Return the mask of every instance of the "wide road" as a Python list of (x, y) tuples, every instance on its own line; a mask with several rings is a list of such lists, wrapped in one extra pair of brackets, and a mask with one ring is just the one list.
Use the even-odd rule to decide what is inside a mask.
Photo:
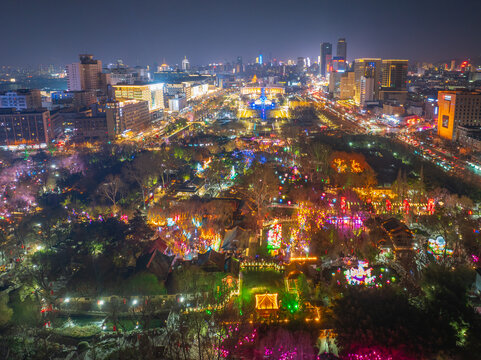
[(481, 172), (476, 172), (466, 161), (455, 156), (445, 149), (438, 147), (431, 143), (423, 142), (418, 136), (416, 132), (407, 133), (399, 130), (389, 131), (387, 126), (381, 132), (379, 124), (373, 124), (364, 116), (353, 111), (350, 114), (345, 107), (333, 105), (331, 101), (322, 96), (322, 93), (314, 92), (308, 97), (313, 101), (329, 115), (337, 123), (342, 124), (341, 129), (351, 134), (364, 134), (375, 133), (386, 136), (388, 134), (393, 135), (396, 140), (409, 146), (409, 147), (414, 154), (430, 162), (451, 174), (466, 179), (473, 179), (478, 182)]

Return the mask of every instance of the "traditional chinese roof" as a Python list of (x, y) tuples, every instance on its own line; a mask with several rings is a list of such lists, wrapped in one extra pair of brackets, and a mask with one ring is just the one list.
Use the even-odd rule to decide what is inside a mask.
[(257, 294), (255, 295), (256, 301), (256, 309), (259, 310), (275, 310), (279, 309), (278, 300), (278, 295), (277, 293), (271, 294), (266, 294), (268, 293), (264, 294)]

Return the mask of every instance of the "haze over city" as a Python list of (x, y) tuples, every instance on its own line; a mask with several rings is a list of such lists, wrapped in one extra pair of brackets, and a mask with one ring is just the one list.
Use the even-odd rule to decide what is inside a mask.
[(7, 65), (63, 64), (73, 61), (76, 53), (93, 53), (109, 62), (120, 58), (132, 65), (141, 65), (159, 62), (177, 63), (186, 55), (196, 64), (227, 62), (239, 55), (253, 59), (259, 51), (279, 59), (295, 58), (299, 56), (317, 57), (319, 41), (335, 41), (339, 36), (350, 40), (349, 60), (360, 57), (406, 58), (417, 61), (435, 61), (458, 57), (480, 57), (481, 40), (478, 35), (481, 31), (478, 16), (481, 11), (481, 4), (477, 1), (464, 1), (460, 7), (450, 1), (405, 1), (401, 4), (391, 1), (344, 1), (304, 0), (296, 2), (284, 0), (245, 1), (191, 0), (172, 2), (143, 0), (134, 2), (125, 0), (114, 1), (3, 0), (0, 16), (0, 28), (4, 34), (14, 31), (12, 35), (3, 37), (0, 63)]

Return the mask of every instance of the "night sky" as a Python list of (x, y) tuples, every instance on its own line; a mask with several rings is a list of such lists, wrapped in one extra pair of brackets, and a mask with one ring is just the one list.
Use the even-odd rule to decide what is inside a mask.
[(16, 65), (37, 64), (62, 64), (77, 61), (79, 53), (91, 53), (106, 63), (119, 58), (131, 65), (160, 63), (165, 59), (170, 64), (179, 63), (185, 54), (193, 64), (231, 61), (240, 54), (246, 62), (251, 61), (261, 50), (265, 58), (271, 57), (283, 60), (306, 56), (317, 59), (320, 41), (336, 42), (339, 37), (346, 37), (348, 44), (348, 60), (365, 56), (432, 61), (481, 56), (481, 2), (477, 0), (448, 1), (444, 0), (355, 0), (333, 1), (317, 0), (109, 0), (0, 0), (0, 64)]

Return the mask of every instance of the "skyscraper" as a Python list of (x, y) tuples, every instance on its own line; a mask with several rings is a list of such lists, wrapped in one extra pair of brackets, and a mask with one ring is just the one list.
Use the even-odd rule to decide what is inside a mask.
[(238, 56), (236, 62), (236, 73), (238, 74), (243, 72), (243, 63), (242, 56)]
[(299, 72), (302, 72), (305, 67), (305, 59), (302, 57), (298, 57), (297, 62), (297, 68)]
[(80, 62), (78, 63), (74, 63), (66, 65), (68, 90), (73, 91), (89, 90), (96, 91), (102, 89), (102, 82), (101, 78), (102, 70), (102, 62), (99, 60), (94, 60), (93, 55), (87, 54), (79, 54)]
[(330, 43), (321, 43), (321, 48), (320, 67), (320, 71), (321, 75), (325, 76), (327, 72), (327, 67), (332, 57), (332, 44)]
[(388, 59), (382, 61), (382, 79), (381, 86), (390, 90), (395, 90), (399, 91), (406, 90), (406, 85), (408, 69), (408, 60)]
[(187, 60), (186, 55), (182, 61), (182, 69), (183, 71), (187, 71), (190, 70), (190, 64), (189, 60)]
[(346, 40), (345, 38), (341, 38), (338, 40), (337, 47), (337, 51), (336, 53), (337, 57), (341, 57), (345, 59), (343, 60), (346, 60), (347, 52), (347, 45)]
[[(362, 58), (360, 59), (356, 59), (354, 63), (355, 83), (355, 101), (357, 104), (361, 104), (361, 78), (370, 79), (372, 78), (372, 85), (370, 80), (364, 80), (364, 87), (370, 89), (372, 86), (373, 90), (373, 95), (372, 100), (379, 100), (379, 92), (381, 69), (381, 59), (377, 58)], [(372, 101), (370, 96), (365, 98), (366, 101)]]

